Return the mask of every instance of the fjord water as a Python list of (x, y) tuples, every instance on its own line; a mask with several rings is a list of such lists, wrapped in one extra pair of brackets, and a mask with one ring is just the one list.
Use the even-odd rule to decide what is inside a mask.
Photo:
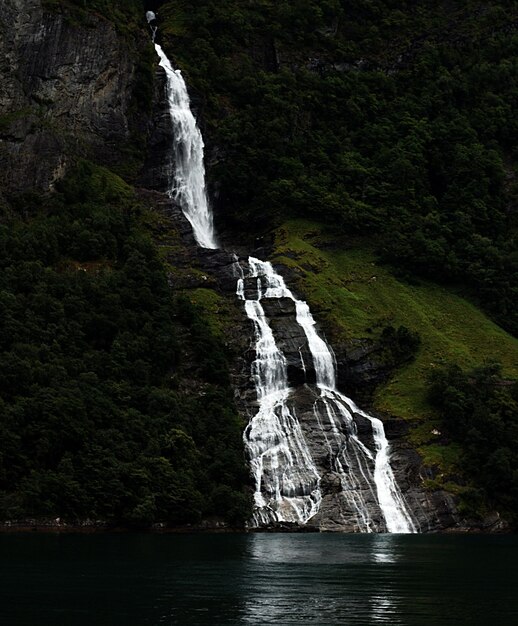
[(374, 534), (265, 534), (173, 535), (126, 534), (114, 535), (26, 535), (0, 535), (0, 623), (10, 626), (143, 626), (148, 625), (213, 626), (290, 625), (347, 626), (385, 624), (396, 626), (465, 626), (512, 625), (518, 623), (518, 538), (513, 536), (458, 536)]

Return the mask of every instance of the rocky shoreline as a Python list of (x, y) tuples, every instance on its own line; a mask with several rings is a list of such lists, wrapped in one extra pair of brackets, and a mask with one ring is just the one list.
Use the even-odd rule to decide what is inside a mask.
[[(319, 533), (337, 533), (337, 531), (322, 529), (314, 525), (301, 526), (283, 522), (260, 528), (233, 527), (219, 520), (207, 520), (198, 524), (190, 524), (175, 526), (170, 526), (165, 523), (156, 523), (146, 527), (138, 527), (122, 526), (99, 520), (80, 520), (73, 522), (64, 521), (59, 518), (53, 519), (35, 519), (13, 520), (4, 521), (0, 523), (0, 534), (20, 533), (99, 534), (139, 533), (162, 534), (195, 534), (212, 533), (221, 534), (248, 533), (252, 534), (261, 533), (294, 533), (298, 534)], [(457, 526), (433, 530), (428, 534), (513, 534), (511, 527), (495, 513), (479, 522), (466, 522)], [(338, 534), (358, 534), (344, 532), (338, 531)]]
[(207, 521), (196, 524), (189, 524), (177, 526), (169, 526), (164, 523), (155, 523), (145, 527), (137, 527), (123, 526), (100, 520), (80, 520), (69, 522), (57, 518), (53, 519), (37, 519), (11, 520), (0, 523), (0, 534), (33, 532), (40, 533), (92, 534), (103, 533), (129, 533), (133, 532), (158, 533), (237, 533), (248, 532), (245, 528), (232, 527), (220, 521)]

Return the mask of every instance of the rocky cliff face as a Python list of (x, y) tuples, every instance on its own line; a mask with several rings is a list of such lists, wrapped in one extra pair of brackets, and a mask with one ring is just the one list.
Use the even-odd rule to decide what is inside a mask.
[[(166, 90), (166, 79), (164, 70), (157, 63), (155, 71), (153, 95), (153, 113), (148, 124), (148, 144), (144, 164), (139, 177), (139, 185), (147, 189), (163, 192), (168, 188), (174, 165), (173, 160), (173, 152), (171, 148), (172, 136), (171, 120), (168, 108)], [(196, 244), (193, 236), (193, 246)]]
[[(124, 147), (130, 139), (135, 118), (132, 106), (138, 56), (134, 43), (119, 34), (113, 24), (99, 16), (87, 15), (82, 23), (74, 23), (64, 13), (48, 13), (40, 0), (4, 0), (0, 21), (0, 190), (7, 195), (32, 189), (48, 192), (64, 173), (73, 157), (84, 156), (104, 165), (121, 164)], [(245, 416), (251, 417), (258, 406), (250, 370), (254, 355), (250, 348), (253, 329), (236, 297), (236, 258), (231, 252), (202, 250), (196, 246), (190, 227), (178, 208), (163, 195), (171, 169), (171, 129), (165, 101), (164, 75), (157, 66), (152, 119), (141, 113), (139, 122), (148, 140), (145, 163), (140, 179), (142, 199), (153, 207), (168, 223), (157, 223), (155, 234), (158, 244), (168, 248), (168, 260), (174, 268), (170, 278), (171, 288), (181, 291), (211, 287), (227, 301), (230, 320), (228, 341), (236, 355), (232, 375), (237, 405)], [(288, 360), (288, 374), (292, 389), (290, 401), (295, 408), (322, 479), (323, 501), (320, 513), (310, 522), (313, 529), (350, 531), (353, 523), (339, 496), (339, 481), (330, 469), (321, 432), (314, 428), (315, 375), (306, 339), (296, 321), (292, 301), (277, 300), (263, 302), (281, 349)], [(406, 426), (397, 420), (386, 422), (386, 431), (393, 450), (392, 463), (400, 486), (415, 519), (423, 531), (457, 527), (461, 524), (452, 497), (444, 492), (429, 493), (422, 488), (422, 480), (428, 475), (419, 457), (406, 441)], [(360, 395), (382, 375), (370, 357), (371, 346), (358, 346), (348, 352), (337, 354), (339, 387), (347, 389), (351, 382)], [(356, 416), (358, 431), (366, 444), (370, 445), (371, 431), (361, 416)], [(147, 37), (143, 32), (141, 45), (146, 45)]]
[(63, 174), (72, 156), (84, 156), (107, 166), (121, 161), (121, 150), (130, 137), (130, 112), (136, 67), (135, 43), (119, 35), (114, 25), (101, 17), (84, 13), (81, 23), (74, 22), (66, 13), (51, 13), (43, 7), (41, 0), (3, 0), (0, 16), (0, 185), (8, 194), (29, 189), (49, 190)]

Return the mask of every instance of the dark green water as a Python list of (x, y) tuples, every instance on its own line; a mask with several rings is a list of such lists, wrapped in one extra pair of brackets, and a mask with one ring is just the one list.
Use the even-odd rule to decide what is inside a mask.
[(210, 626), (284, 624), (347, 625), (389, 624), (411, 626), (518, 625), (518, 537), (264, 534), (257, 535), (26, 535), (0, 535), (0, 625), (5, 626), (79, 626), (188, 625)]

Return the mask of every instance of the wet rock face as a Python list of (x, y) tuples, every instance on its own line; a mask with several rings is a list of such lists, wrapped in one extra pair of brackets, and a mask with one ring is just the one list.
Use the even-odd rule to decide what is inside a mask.
[(288, 380), (291, 385), (296, 386), (308, 383), (314, 384), (316, 380), (316, 375), (306, 336), (301, 326), (295, 323), (296, 312), (294, 303), (290, 298), (272, 299), (264, 298), (261, 302), (277, 341), (277, 345), (286, 358)]
[[(166, 89), (166, 77), (164, 69), (157, 64), (155, 73), (153, 114), (148, 125), (149, 139), (145, 162), (139, 180), (139, 186), (158, 191), (166, 191), (169, 187), (174, 166), (172, 145), (173, 141), (171, 119), (168, 107)], [(187, 223), (190, 230), (190, 225)]]
[(352, 339), (344, 345), (337, 347), (336, 357), (337, 361), (337, 383), (339, 388), (343, 389), (360, 404), (369, 404), (377, 386), (387, 381), (393, 369), (380, 358), (382, 350), (381, 344), (370, 339)]
[[(319, 395), (312, 384), (293, 385), (290, 397), (290, 404), (300, 423), (305, 439), (321, 478), (320, 486), (322, 497), (319, 513), (308, 521), (308, 527), (324, 532), (358, 532), (358, 522), (355, 512), (343, 494), (343, 486), (339, 475), (333, 466), (333, 457), (337, 451), (334, 446), (330, 423), (325, 423), (325, 412), (321, 411), (323, 418), (319, 424), (315, 415), (315, 404), (318, 400)], [(428, 492), (422, 488), (422, 461), (416, 451), (411, 448), (404, 438), (407, 429), (400, 427), (386, 428), (391, 448), (391, 465), (413, 521), (420, 532), (433, 532), (460, 527), (461, 521), (456, 512), (456, 504), (452, 495), (442, 491)], [(373, 528), (382, 532), (387, 528), (371, 485), (361, 478), (361, 470), (352, 458), (351, 466), (345, 468), (346, 472), (352, 472), (355, 476), (356, 491), (369, 513)], [(374, 451), (374, 442), (370, 422), (360, 414), (354, 414), (354, 421), (358, 437), (367, 448)], [(248, 412), (253, 415), (255, 407), (249, 404)]]
[[(291, 385), (296, 386), (308, 383), (314, 384), (317, 380), (306, 336), (300, 325), (295, 322), (296, 314), (294, 301), (289, 298), (274, 298), (262, 297), (261, 303), (276, 338), (276, 342), (286, 361), (288, 380)], [(257, 278), (246, 277), (244, 281), (245, 295), (247, 299), (255, 299), (258, 288)]]
[[(296, 415), (308, 449), (319, 475), (322, 499), (318, 513), (308, 521), (307, 527), (325, 532), (359, 532), (358, 510), (352, 501), (361, 503), (368, 515), (372, 529), (379, 532), (386, 531), (386, 526), (372, 481), (366, 475), (373, 472), (373, 465), (367, 468), (359, 457), (352, 452), (347, 455), (347, 462), (337, 466), (336, 459), (343, 454), (342, 446), (349, 446), (347, 439), (334, 437), (332, 422), (315, 386), (315, 369), (304, 331), (297, 322), (294, 302), (289, 298), (271, 298), (263, 296), (260, 301), (279, 348), (286, 359), (287, 373), (291, 389), (288, 402), (291, 414)], [(391, 445), (391, 464), (415, 526), (425, 533), (457, 527), (459, 523), (455, 511), (455, 502), (451, 496), (442, 492), (430, 493), (423, 489), (422, 462), (419, 456), (406, 441), (409, 425), (400, 420), (386, 422), (386, 433)], [(375, 359), (378, 348), (372, 342), (358, 347), (349, 361), (347, 352), (341, 352), (337, 359), (341, 373), (341, 381), (347, 380), (347, 372), (354, 371), (357, 385), (369, 389), (380, 373), (380, 365)], [(241, 391), (236, 395), (241, 413), (251, 418), (257, 413), (258, 405), (250, 370), (256, 355), (251, 348), (240, 363), (242, 370), (234, 375), (235, 388)], [(370, 420), (353, 411), (354, 429), (363, 446), (374, 453), (376, 447)], [(250, 277), (244, 279), (244, 294), (250, 301), (257, 298), (259, 278)], [(251, 335), (252, 329), (244, 320), (240, 335)], [(343, 423), (340, 427), (344, 433), (348, 427)], [(246, 271), (246, 257), (241, 262)]]
[(88, 16), (82, 24), (73, 23), (62, 13), (51, 13), (43, 9), (41, 0), (3, 0), (0, 17), (0, 184), (8, 193), (34, 188), (47, 191), (62, 176), (72, 155), (84, 156), (108, 166), (119, 161), (121, 145), (128, 140), (130, 133), (128, 118), (135, 72), (135, 54), (131, 54), (129, 44), (119, 37), (112, 23), (97, 16)]

